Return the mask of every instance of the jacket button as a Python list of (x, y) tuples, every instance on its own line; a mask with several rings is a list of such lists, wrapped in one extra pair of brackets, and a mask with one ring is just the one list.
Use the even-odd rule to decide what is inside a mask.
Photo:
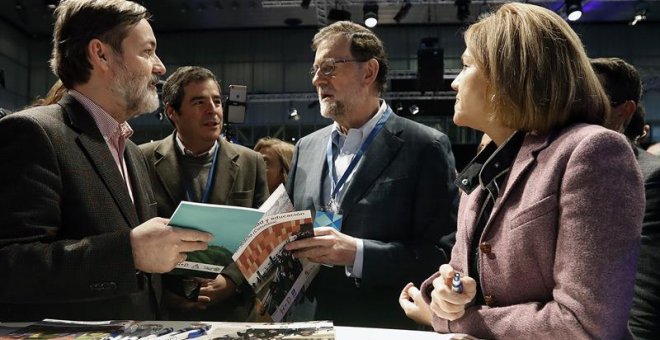
[(490, 295), (485, 295), (484, 298), (484, 300), (487, 306), (492, 307), (494, 307), (496, 303), (496, 300), (494, 296)]
[(482, 252), (486, 254), (490, 254), (492, 250), (492, 246), (487, 242), (482, 242), (479, 247)]

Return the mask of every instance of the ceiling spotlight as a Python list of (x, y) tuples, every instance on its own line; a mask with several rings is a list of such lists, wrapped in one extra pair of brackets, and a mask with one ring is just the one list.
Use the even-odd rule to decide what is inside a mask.
[(580, 19), (582, 15), (582, 5), (581, 0), (565, 0), (565, 2), (567, 18), (569, 21), (576, 21)]
[(396, 112), (399, 113), (403, 111), (403, 106), (401, 102), (398, 102), (396, 105)]
[(466, 20), (470, 15), (470, 11), (469, 7), (470, 7), (471, 0), (455, 0), (454, 4), (457, 8), (457, 19), (462, 22)]
[(369, 1), (371, 2), (366, 2), (363, 7), (364, 19), (364, 23), (366, 27), (371, 28), (375, 27), (377, 25), (378, 21), (378, 6), (376, 2)]
[(59, 2), (59, 0), (44, 0), (44, 3), (48, 9), (53, 10), (58, 6)]
[(408, 0), (406, 0), (404, 4), (395, 15), (393, 19), (394, 19), (395, 22), (400, 23), (407, 15), (412, 5)]
[(637, 10), (633, 19), (629, 24), (629, 25), (633, 26), (642, 21), (646, 20), (646, 9), (640, 9), (638, 10)]
[(408, 108), (409, 112), (413, 115), (417, 115), (418, 114), (420, 110), (418, 106), (414, 104)]
[(296, 121), (300, 120), (300, 114), (299, 116), (297, 109), (294, 107), (289, 108), (288, 119)]

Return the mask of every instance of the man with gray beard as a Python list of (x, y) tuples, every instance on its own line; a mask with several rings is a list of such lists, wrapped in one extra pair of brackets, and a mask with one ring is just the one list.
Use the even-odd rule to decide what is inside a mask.
[(155, 86), (166, 69), (156, 54), (156, 40), (148, 20), (150, 16), (143, 6), (123, 0), (65, 0), (56, 9), (51, 67), (68, 91), (57, 104), (32, 108), (0, 120), (0, 263), (0, 321), (31, 321), (46, 318), (89, 320), (125, 319), (150, 320), (160, 318), (160, 273), (168, 272), (179, 262), (185, 260), (187, 252), (206, 249), (211, 234), (169, 227), (166, 219), (156, 218), (156, 204), (149, 182), (146, 162), (136, 145), (128, 139), (133, 132), (126, 121), (139, 114), (153, 111), (159, 106)]
[(328, 226), (316, 228), (314, 237), (293, 242), (285, 247), (296, 255), (324, 265), (312, 284), (311, 294), (316, 300), (316, 314), (306, 316), (317, 320), (332, 319), (336, 325), (396, 328), (415, 328), (415, 324), (406, 318), (399, 308), (397, 299), (401, 288), (409, 282), (421, 282), (426, 276), (448, 260), (452, 245), (441, 245), (440, 239), (455, 232), (457, 190), (453, 183), (455, 176), (454, 159), (447, 136), (433, 129), (396, 115), (380, 96), (385, 88), (388, 64), (382, 41), (367, 29), (351, 22), (338, 22), (322, 29), (314, 37), (312, 46), (316, 53), (311, 73), (312, 83), (317, 90), (322, 115), (333, 120), (333, 124), (301, 139), (297, 145), (287, 187), (296, 208), (316, 210), (316, 222), (326, 221)]

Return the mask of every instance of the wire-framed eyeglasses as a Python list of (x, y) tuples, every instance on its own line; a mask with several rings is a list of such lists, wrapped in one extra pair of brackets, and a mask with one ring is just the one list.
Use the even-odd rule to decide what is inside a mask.
[(337, 64), (341, 63), (356, 62), (365, 62), (365, 60), (353, 59), (340, 59), (328, 58), (321, 62), (320, 65), (312, 65), (309, 72), (312, 77), (316, 75), (319, 70), (323, 76), (331, 76), (334, 72)]

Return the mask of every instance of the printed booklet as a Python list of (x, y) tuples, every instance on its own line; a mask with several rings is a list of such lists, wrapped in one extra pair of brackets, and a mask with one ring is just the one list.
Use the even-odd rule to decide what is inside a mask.
[(309, 210), (296, 212), (282, 184), (280, 185), (259, 209), (188, 202), (182, 202), (171, 217), (170, 225), (178, 227), (195, 229), (211, 233), (214, 237), (207, 250), (189, 253), (186, 261), (179, 263), (171, 273), (213, 278), (226, 266), (234, 261), (246, 280), (254, 290), (257, 298), (255, 305), (258, 320), (268, 322), (284, 320), (292, 305), (300, 300), (304, 291), (318, 271), (319, 266), (308, 261), (294, 258), (290, 252), (284, 249), (284, 245), (292, 241), (313, 236), (312, 216)]

